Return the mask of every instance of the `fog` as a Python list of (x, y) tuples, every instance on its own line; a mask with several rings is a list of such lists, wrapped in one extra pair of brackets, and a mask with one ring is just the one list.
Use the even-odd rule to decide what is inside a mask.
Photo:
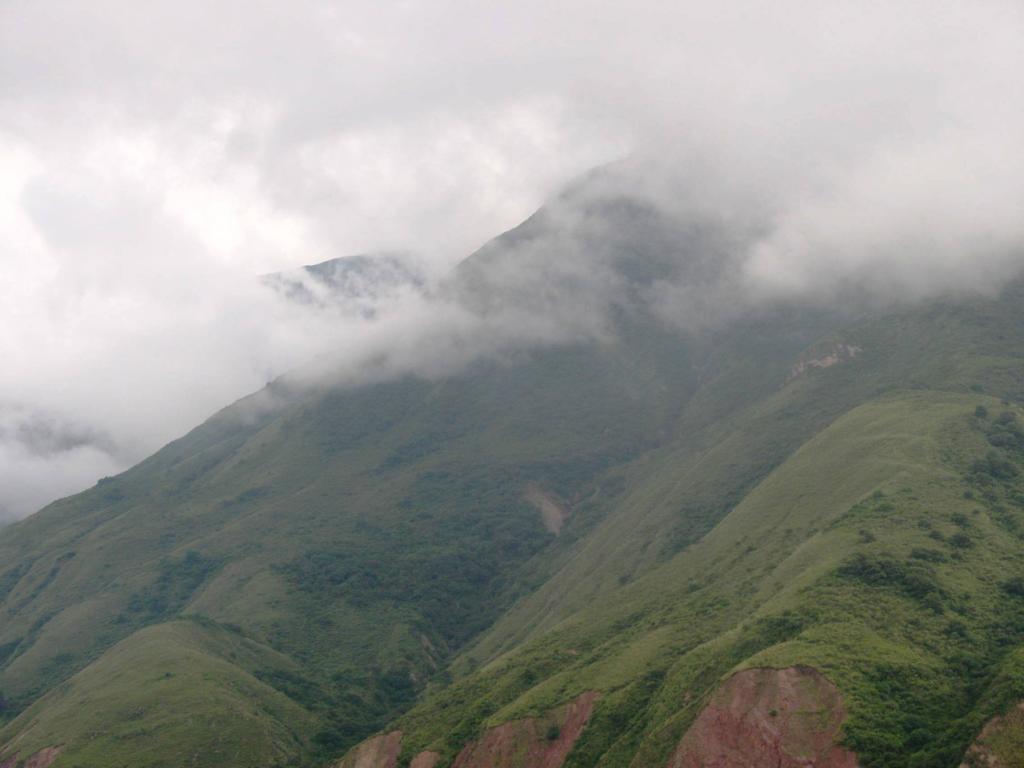
[[(781, 297), (830, 303), (855, 290), (883, 302), (995, 289), (1022, 267), (1024, 235), (1024, 88), (1024, 9), (1016, 2), (630, 2), (311, 2), (25, 0), (0, 3), (0, 515), (20, 516), (132, 464), (226, 404), (315, 359), (352, 381), (409, 371), (437, 376), (483, 354), (606, 335), (605, 315), (623, 286), (573, 220), (572, 206), (551, 206), (560, 236), (532, 241), (499, 277), (531, 300), (480, 314), (444, 289), (450, 269), (491, 237), (516, 225), (588, 169), (614, 162), (613, 186), (663, 214), (680, 237), (711, 227), (719, 235), (679, 250), (680, 258), (712, 254), (732, 308)], [(259, 277), (353, 253), (401, 252), (419, 279), (412, 284), (372, 280), (359, 295), (332, 301), (314, 280), (300, 302)], [(663, 317), (687, 328), (714, 321), (706, 294), (684, 276), (658, 282), (645, 296)]]

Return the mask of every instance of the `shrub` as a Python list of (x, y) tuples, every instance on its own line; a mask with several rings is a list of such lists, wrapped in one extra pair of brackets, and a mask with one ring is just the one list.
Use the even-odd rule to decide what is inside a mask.
[(1024, 578), (1018, 577), (1012, 577), (1001, 584), (1002, 590), (1013, 597), (1024, 597)]
[(974, 543), (970, 536), (961, 531), (949, 538), (949, 544), (958, 549), (965, 549), (973, 547)]
[(972, 472), (976, 477), (984, 478), (986, 477), (999, 480), (1009, 480), (1015, 478), (1019, 473), (1019, 469), (1000, 452), (994, 450), (988, 452), (984, 458), (976, 461), (972, 466)]
[(968, 632), (967, 625), (963, 622), (959, 620), (954, 620), (949, 622), (943, 631), (946, 636), (962, 639), (968, 639)]
[(947, 558), (945, 554), (938, 550), (923, 548), (914, 548), (910, 554), (911, 558), (932, 563), (939, 563), (946, 562)]
[(889, 556), (869, 556), (862, 554), (857, 554), (844, 562), (838, 569), (838, 575), (843, 578), (858, 581), (869, 586), (893, 588), (914, 599), (921, 600), (932, 594), (941, 595), (943, 592), (930, 566), (919, 562), (900, 562)]

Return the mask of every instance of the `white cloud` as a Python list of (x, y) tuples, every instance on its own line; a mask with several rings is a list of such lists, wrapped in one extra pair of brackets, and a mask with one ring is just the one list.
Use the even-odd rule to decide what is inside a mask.
[[(374, 2), (195, 0), (13, 0), (0, 5), (0, 399), (110, 434), (113, 462), (122, 467), (273, 376), (329, 348), (338, 356), (391, 347), (412, 365), (417, 335), (429, 323), (461, 354), (480, 352), (461, 310), (408, 296), (374, 323), (302, 312), (283, 304), (250, 279), (258, 274), (377, 248), (417, 250), (439, 272), (492, 235), (516, 223), (577, 172), (634, 151), (660, 173), (649, 189), (660, 205), (757, 229), (741, 261), (748, 295), (836, 293), (851, 279), (889, 293), (924, 295), (960, 286), (982, 288), (997, 283), (1020, 264), (1024, 99), (1018, 80), (1024, 68), (1024, 7), (1008, 0), (634, 2), (425, 0)], [(13, 489), (20, 460), (52, 465), (57, 494), (110, 467), (84, 457), (78, 468), (19, 455), (9, 443), (1, 460)], [(551, 327), (490, 328), (486, 338), (551, 338)], [(563, 312), (560, 328), (588, 328)]]

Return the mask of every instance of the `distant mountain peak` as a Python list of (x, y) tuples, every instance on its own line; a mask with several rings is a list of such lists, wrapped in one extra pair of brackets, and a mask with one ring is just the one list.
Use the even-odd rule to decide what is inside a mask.
[(340, 257), (291, 270), (263, 275), (262, 282), (290, 300), (299, 303), (322, 306), (350, 306), (361, 314), (370, 315), (374, 313), (373, 304), (408, 290), (421, 291), (426, 283), (426, 275), (410, 254), (403, 252), (381, 252)]

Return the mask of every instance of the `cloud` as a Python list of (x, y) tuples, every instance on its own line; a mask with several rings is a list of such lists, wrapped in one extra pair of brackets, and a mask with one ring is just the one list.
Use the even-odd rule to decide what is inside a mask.
[(9, 404), (0, 407), (0, 488), (4, 489), (0, 511), (0, 520), (33, 511), (46, 502), (89, 485), (99, 477), (118, 471), (124, 464), (116, 455), (117, 448), (110, 436), (51, 414)]
[[(311, 358), (329, 359), (335, 368), (376, 359), (379, 371), (441, 371), (482, 353), (606, 334), (607, 311), (626, 291), (615, 249), (638, 232), (606, 231), (568, 205), (551, 208), (554, 235), (519, 244), (490, 278), (517, 300), (479, 312), (432, 290), (441, 274), (496, 233), (513, 226), (584, 169), (631, 156), (614, 180), (660, 218), (642, 250), (676, 259), (643, 295), (666, 316), (693, 327), (714, 314), (700, 276), (678, 264), (718, 268), (734, 307), (765, 298), (832, 300), (854, 285), (884, 300), (995, 287), (1021, 266), (1024, 104), (1018, 78), (1024, 69), (1024, 9), (1017, 2), (993, 0), (639, 2), (414, 0), (383, 2), (180, 0), (135, 4), (114, 0), (16, 0), (0, 5), (0, 272), (0, 403), (107, 438), (46, 455), (0, 437), (5, 472), (0, 501), (20, 515), (48, 495), (19, 491), (18, 476), (51, 476), (51, 497), (130, 464), (225, 404)], [(357, 252), (414, 251), (429, 291), (392, 291), (349, 309), (285, 301), (254, 277)]]

